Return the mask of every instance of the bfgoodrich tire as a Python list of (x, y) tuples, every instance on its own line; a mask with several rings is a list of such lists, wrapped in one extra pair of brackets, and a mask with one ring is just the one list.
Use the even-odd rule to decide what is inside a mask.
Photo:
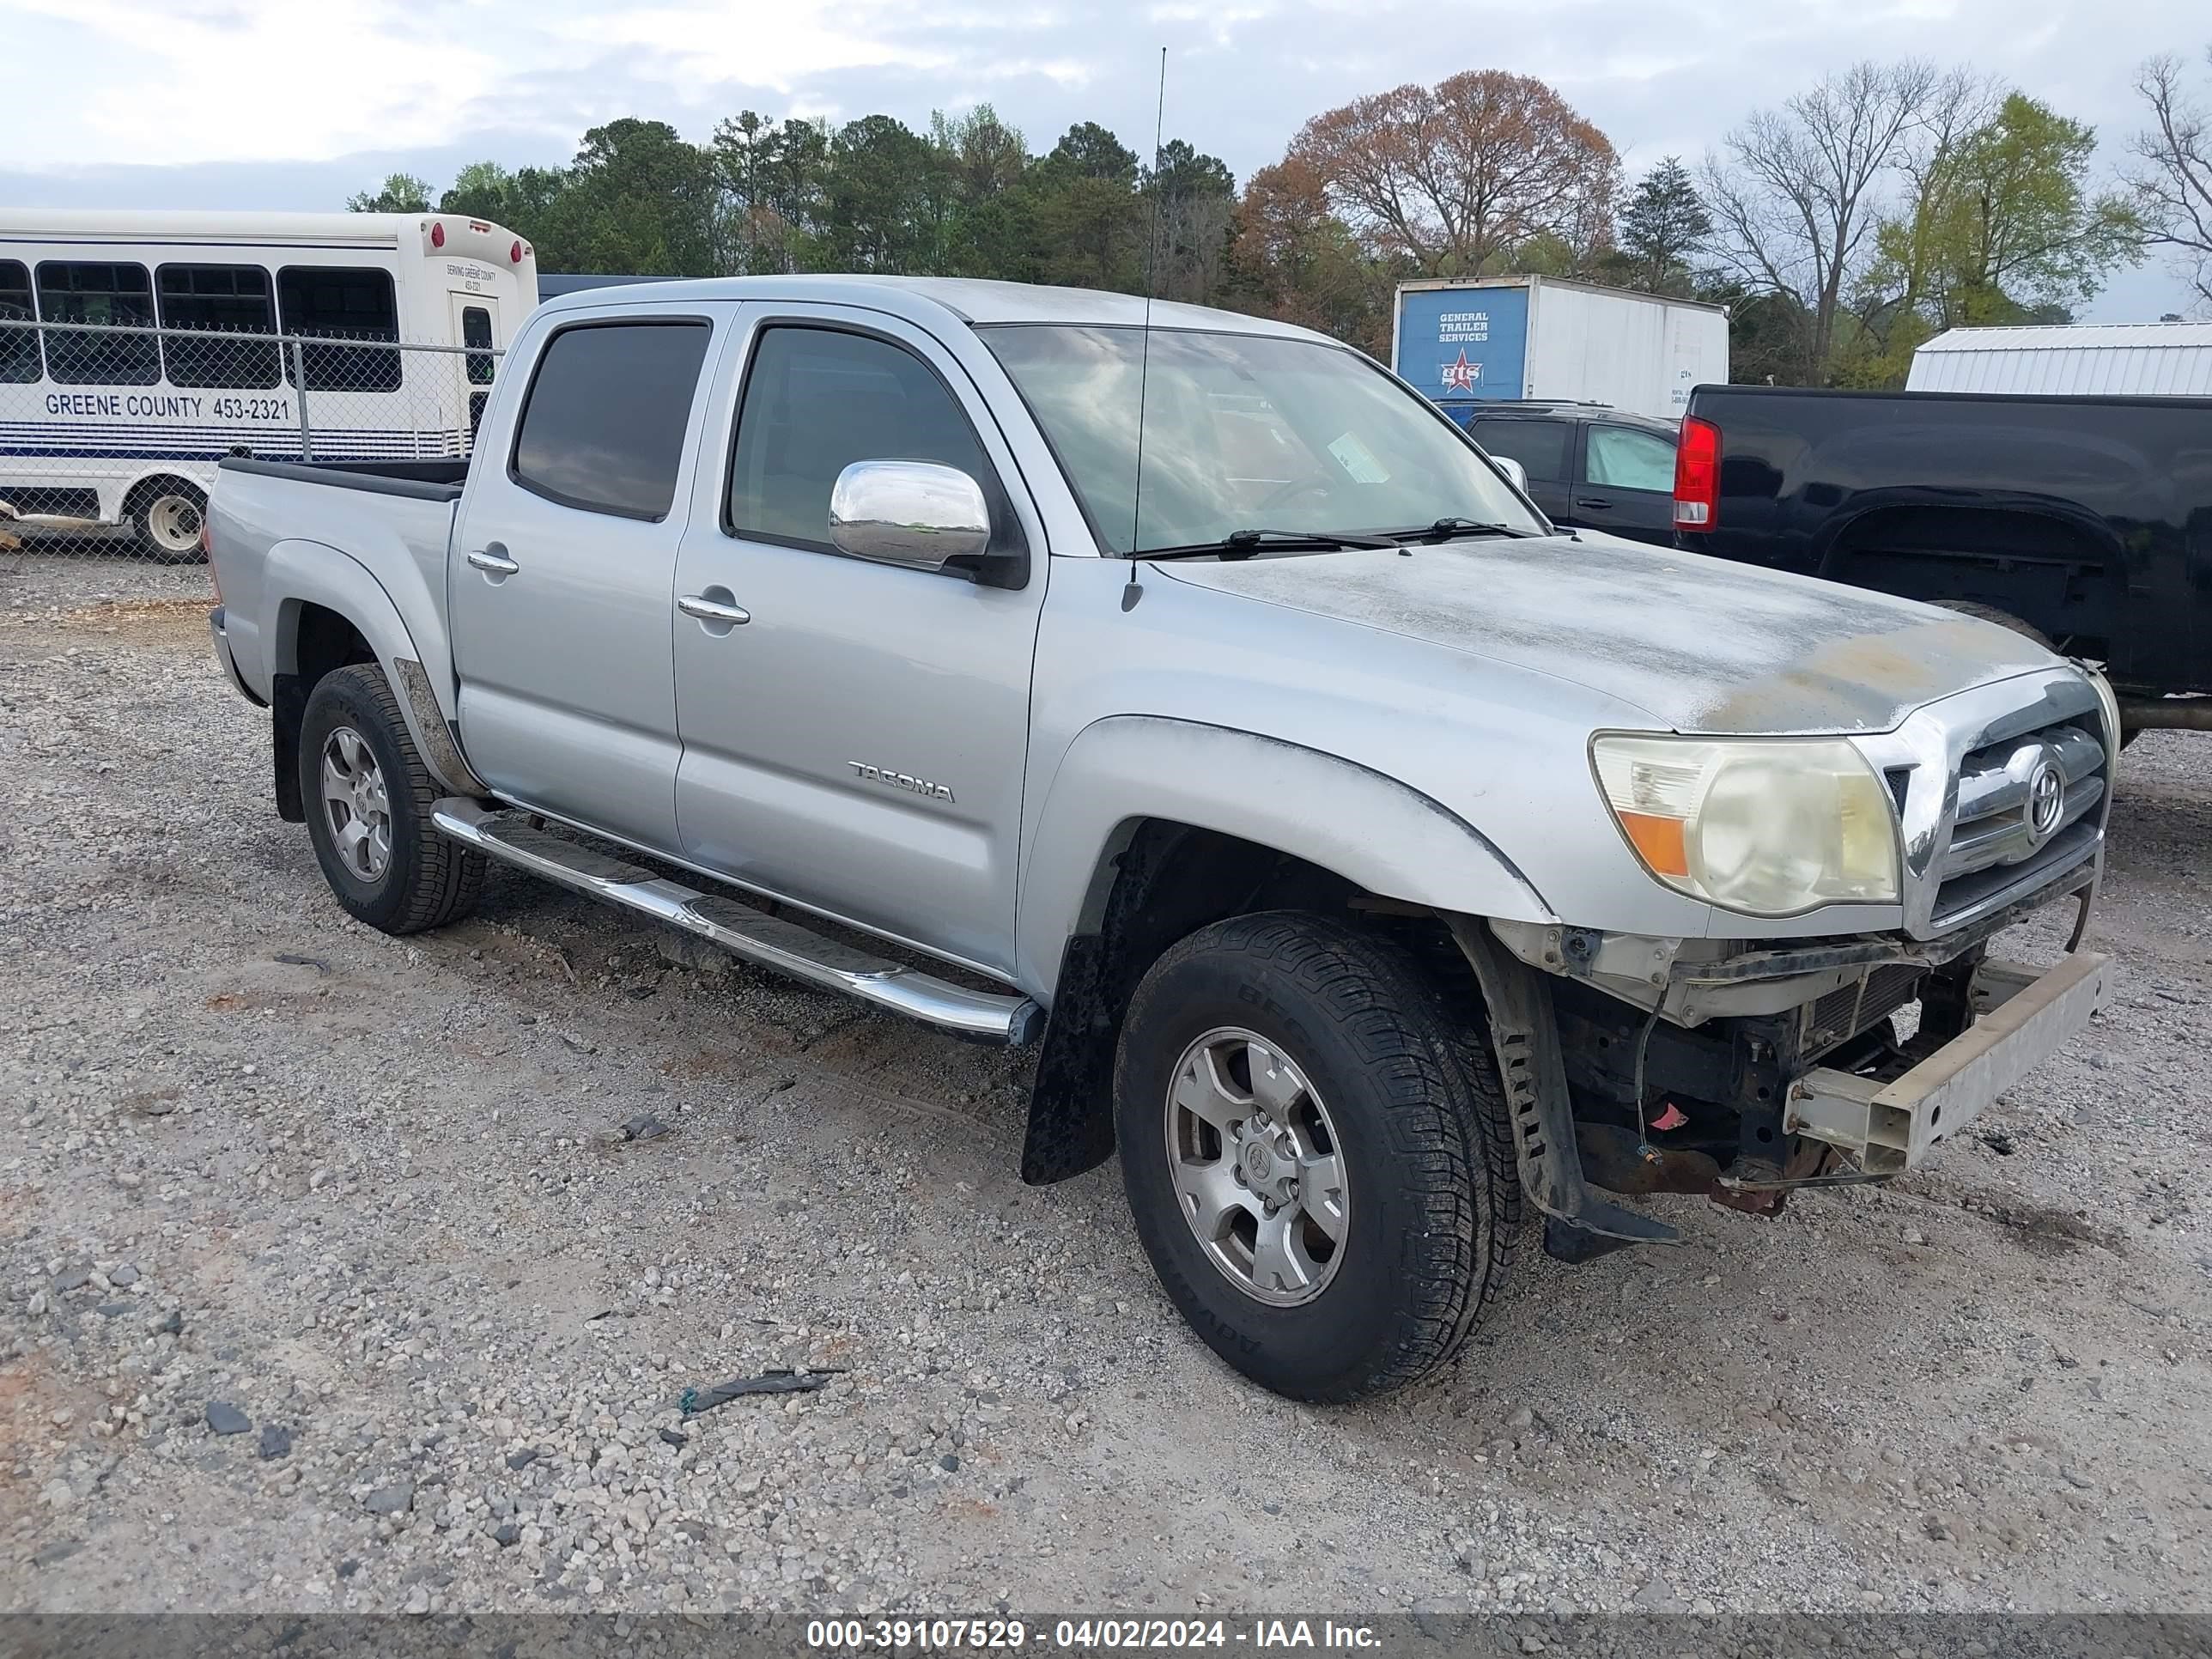
[(299, 778), (312, 843), (325, 878), (342, 906), (356, 918), (389, 934), (404, 935), (441, 925), (474, 910), (483, 885), (486, 860), (435, 831), (430, 822), (431, 809), (441, 793), (421, 761), (382, 670), (368, 664), (335, 670), (315, 684), (304, 709), (298, 755)]
[(1205, 927), (1169, 949), (1142, 980), (1125, 1020), (1116, 1067), (1116, 1124), (1124, 1179), (1138, 1232), (1166, 1291), (1200, 1337), (1235, 1369), (1273, 1391), (1308, 1401), (1346, 1401), (1408, 1382), (1449, 1358), (1499, 1291), (1518, 1230), (1520, 1197), (1502, 1093), (1471, 991), (1462, 1004), (1396, 943), (1329, 918), (1286, 911), (1237, 918)]

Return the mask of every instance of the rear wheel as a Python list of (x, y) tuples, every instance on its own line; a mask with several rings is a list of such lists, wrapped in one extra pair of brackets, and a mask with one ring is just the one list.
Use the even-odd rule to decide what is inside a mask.
[(1125, 1184), (1139, 1237), (1169, 1295), (1204, 1340), (1239, 1371), (1271, 1389), (1301, 1400), (1346, 1401), (1409, 1382), (1449, 1358), (1500, 1288), (1517, 1229), (1520, 1198), (1500, 1088), (1471, 994), (1462, 1006), (1397, 944), (1329, 918), (1286, 912), (1237, 918), (1204, 928), (1169, 949), (1142, 981), (1125, 1020), (1116, 1072), (1116, 1116)]
[(298, 759), (300, 786), (316, 857), (336, 897), (354, 917), (389, 934), (406, 934), (441, 925), (473, 911), (482, 890), (486, 860), (439, 833), (430, 823), (430, 809), (441, 793), (419, 757), (394, 696), (380, 667), (356, 664), (335, 671), (316, 684), (302, 716)]
[(140, 551), (162, 563), (183, 563), (204, 561), (200, 537), (206, 504), (205, 494), (197, 486), (183, 479), (167, 477), (150, 480), (138, 486), (132, 494), (130, 514), (135, 540)]

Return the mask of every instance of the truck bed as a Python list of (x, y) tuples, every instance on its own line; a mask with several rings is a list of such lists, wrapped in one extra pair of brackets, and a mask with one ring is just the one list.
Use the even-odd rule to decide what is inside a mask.
[(333, 577), (375, 582), (416, 637), (444, 641), (447, 547), (469, 462), (461, 459), (304, 464), (234, 457), (222, 459), (209, 504), (214, 559), (233, 662), (242, 682), (258, 696), (268, 697), (283, 623), (274, 597), (289, 585), (267, 580), (270, 562), (327, 567)]
[(415, 460), (313, 462), (298, 463), (234, 457), (222, 461), (222, 470), (422, 500), (449, 501), (459, 499), (471, 463), (464, 457)]

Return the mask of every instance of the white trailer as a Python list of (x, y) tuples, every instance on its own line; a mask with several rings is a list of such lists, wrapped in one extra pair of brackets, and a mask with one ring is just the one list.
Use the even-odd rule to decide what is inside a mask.
[(1679, 420), (1694, 386), (1729, 380), (1729, 315), (1726, 307), (1529, 274), (1462, 281), (1418, 281), (1399, 285), (1394, 319), (1393, 367), (1403, 379), (1464, 419), (1474, 404), (1529, 399), (1596, 403), (1660, 419)]
[(2029, 395), (2212, 396), (2212, 321), (2170, 323), (1966, 327), (1945, 331), (1917, 349), (1907, 381), (1907, 390)]
[(172, 559), (196, 555), (202, 510), (220, 458), (242, 447), (266, 459), (401, 459), (465, 455), (501, 349), (538, 301), (535, 257), (528, 243), (500, 226), (459, 215), (0, 210), (0, 518), (21, 526), (129, 525), (145, 552)]

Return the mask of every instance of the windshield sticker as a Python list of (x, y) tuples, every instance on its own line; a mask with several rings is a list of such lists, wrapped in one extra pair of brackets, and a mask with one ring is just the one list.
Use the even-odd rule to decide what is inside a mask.
[(1381, 484), (1389, 481), (1390, 475), (1369, 447), (1354, 434), (1348, 431), (1329, 444), (1328, 450), (1355, 483), (1369, 485)]

